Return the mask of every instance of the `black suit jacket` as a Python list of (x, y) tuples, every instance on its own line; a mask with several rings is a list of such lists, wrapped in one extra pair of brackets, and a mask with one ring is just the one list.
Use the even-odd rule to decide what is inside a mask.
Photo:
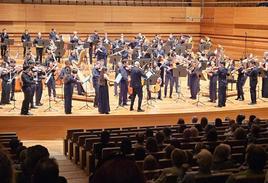
[(130, 73), (131, 79), (131, 81), (130, 86), (134, 88), (137, 88), (142, 87), (141, 81), (141, 77), (147, 78), (146, 77), (146, 76), (143, 71), (143, 70), (137, 67), (133, 67), (131, 70), (131, 75)]

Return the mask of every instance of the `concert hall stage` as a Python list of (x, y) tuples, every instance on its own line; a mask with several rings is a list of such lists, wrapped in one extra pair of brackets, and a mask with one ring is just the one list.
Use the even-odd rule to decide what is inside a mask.
[(42, 112), (48, 106), (43, 106), (38, 109), (32, 111), (35, 116), (20, 116), (18, 111), (7, 112), (13, 106), (4, 106), (4, 109), (1, 109), (0, 120), (0, 131), (16, 131), (19, 137), (24, 140), (48, 140), (63, 139), (66, 134), (66, 130), (72, 128), (82, 128), (86, 129), (95, 128), (123, 127), (136, 126), (161, 125), (170, 124), (176, 124), (179, 117), (181, 117), (188, 121), (194, 116), (202, 117), (203, 116), (207, 116), (211, 121), (217, 117), (223, 118), (227, 116), (234, 118), (238, 114), (244, 114), (247, 116), (254, 114), (262, 118), (268, 118), (268, 102), (259, 101), (257, 105), (251, 106), (247, 104), (250, 101), (240, 102), (234, 100), (234, 97), (229, 97), (230, 101), (227, 101), (227, 107), (223, 108), (217, 108), (214, 104), (206, 102), (206, 98), (200, 98), (206, 104), (198, 106), (192, 104), (194, 101), (187, 100), (186, 102), (178, 101), (178, 103), (173, 99), (167, 98), (161, 101), (153, 102), (153, 106), (148, 107), (146, 106), (142, 107), (147, 111), (143, 113), (134, 112), (127, 109), (121, 109), (115, 110), (116, 106), (114, 102), (111, 105), (111, 114), (107, 115), (102, 115), (98, 114), (97, 109), (79, 110), (79, 108), (83, 106), (84, 103), (76, 104), (77, 102), (74, 103), (73, 115), (63, 115), (63, 107), (62, 103), (57, 104), (57, 109), (61, 109), (61, 111), (55, 112)]

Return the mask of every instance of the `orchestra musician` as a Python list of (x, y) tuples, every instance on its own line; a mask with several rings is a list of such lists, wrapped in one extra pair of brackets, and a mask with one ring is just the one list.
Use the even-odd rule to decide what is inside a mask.
[(77, 52), (74, 50), (73, 49), (70, 53), (69, 58), (68, 58), (72, 65), (75, 64), (77, 65), (78, 63), (78, 59)]
[(6, 54), (7, 50), (7, 47), (6, 42), (9, 38), (9, 36), (6, 29), (4, 28), (2, 31), (1, 35), (0, 33), (1, 43), (1, 58), (3, 59)]
[(72, 114), (72, 101), (73, 89), (74, 83), (76, 83), (78, 82), (77, 77), (77, 70), (72, 70), (70, 66), (66, 66), (65, 69), (64, 82), (64, 102), (65, 114)]
[(92, 77), (93, 83), (93, 87), (95, 91), (94, 105), (93, 103), (93, 105), (95, 108), (98, 107), (98, 103), (99, 89), (99, 81), (98, 83), (100, 75), (101, 64), (98, 60), (92, 70)]
[(218, 77), (218, 106), (216, 107), (225, 107), (226, 105), (226, 99), (227, 95), (226, 97), (227, 85), (227, 80), (228, 70), (225, 66), (225, 62), (224, 61), (220, 61), (222, 62), (219, 62), (219, 68), (217, 73)]
[(70, 43), (74, 45), (75, 45), (75, 49), (79, 44), (80, 38), (78, 35), (77, 31), (74, 31), (72, 35), (70, 37)]
[(268, 98), (268, 52), (265, 52), (264, 55), (264, 63), (262, 63), (262, 68), (264, 71), (264, 77), (262, 79), (262, 97), (264, 98)]
[(247, 76), (245, 72), (246, 70), (246, 64), (248, 64), (244, 61), (241, 61), (238, 69), (237, 70), (238, 74), (237, 81), (237, 98), (234, 100), (244, 101), (245, 97), (244, 99), (244, 92), (243, 88), (246, 82), (247, 78)]
[(107, 49), (103, 46), (102, 42), (99, 42), (97, 48), (96, 47), (96, 52), (95, 54), (97, 58), (97, 61), (103, 61), (103, 64), (106, 68), (107, 64)]
[(208, 65), (207, 72), (209, 80), (209, 100), (210, 98), (209, 102), (216, 103), (217, 97), (217, 79), (218, 81), (217, 71), (218, 67), (217, 69), (215, 62), (212, 60), (211, 60)]
[(23, 67), (23, 71), (21, 76), (22, 86), (22, 90), (24, 94), (24, 99), (22, 103), (21, 111), (21, 115), (32, 115), (29, 111), (29, 107), (32, 95), (31, 93), (32, 91), (32, 85), (35, 84), (35, 81), (33, 81), (33, 75), (32, 71), (28, 65), (24, 65)]
[(25, 57), (24, 60), (23, 66), (28, 66), (30, 61), (33, 61), (34, 63), (34, 57), (30, 50), (27, 51), (29, 52), (27, 52)]
[(130, 86), (131, 87), (133, 88), (133, 92), (131, 100), (130, 111), (132, 111), (134, 110), (133, 105), (134, 107), (134, 103), (136, 96), (137, 94), (138, 96), (138, 107), (137, 111), (140, 112), (144, 112), (144, 111), (141, 107), (143, 95), (141, 79), (141, 77), (144, 77), (146, 80), (147, 78), (143, 71), (140, 67), (140, 64), (137, 60), (134, 64), (134, 66), (131, 70), (130, 75), (131, 79)]
[(38, 32), (38, 34), (36, 38), (34, 39), (33, 44), (35, 45), (36, 49), (36, 57), (35, 61), (39, 61), (40, 63), (41, 64), (42, 64), (42, 60), (44, 45), (44, 40), (43, 40), (41, 32)]
[(89, 60), (91, 65), (93, 62), (93, 41), (91, 35), (89, 34), (85, 41), (85, 43), (89, 44), (89, 51), (88, 49), (89, 53), (88, 51), (89, 55)]
[(166, 60), (161, 67), (165, 68), (165, 72), (164, 87), (164, 98), (168, 97), (167, 96), (167, 91), (168, 85), (170, 85), (169, 98), (172, 98), (173, 88), (174, 84), (173, 71), (173, 60), (169, 59), (171, 60)]
[(11, 88), (10, 95), (11, 93), (10, 97), (10, 101), (16, 101), (14, 95), (15, 97), (15, 86), (16, 82), (15, 78), (16, 74), (17, 74), (22, 70), (17, 70), (16, 65), (16, 61), (13, 59), (11, 59), (10, 62), (11, 72), (10, 76)]
[(23, 58), (25, 58), (26, 54), (26, 52), (29, 51), (27, 50), (31, 48), (27, 47), (28, 46), (24, 44), (27, 43), (31, 41), (31, 37), (27, 29), (26, 29), (24, 33), (23, 33), (21, 37), (21, 41), (23, 44)]
[(12, 76), (11, 75), (12, 70), (8, 63), (3, 63), (3, 69), (1, 73), (2, 85), (2, 91), (0, 105), (3, 105), (10, 104), (10, 96), (11, 88), (11, 84), (10, 80)]
[(119, 105), (124, 106), (128, 105), (127, 104), (128, 85), (128, 76), (129, 68), (127, 66), (127, 62), (124, 60), (123, 59), (121, 66), (119, 66), (118, 71), (118, 73), (120, 73), (122, 77), (122, 79), (120, 81), (119, 85), (120, 89), (119, 98)]
[(100, 114), (109, 114), (110, 111), (109, 98), (108, 84), (109, 78), (107, 74), (107, 69), (106, 67), (102, 67), (100, 72), (99, 83), (99, 88), (98, 105), (98, 110)]
[(258, 66), (257, 68), (255, 60), (251, 59), (253, 60), (250, 60), (249, 64), (249, 68), (246, 70), (249, 70), (245, 73), (249, 76), (250, 82), (250, 91), (251, 99), (251, 103), (248, 104), (250, 105), (255, 105), (257, 103), (256, 94), (256, 89), (258, 81), (258, 77), (259, 71)]
[(189, 82), (190, 82), (189, 84), (191, 96), (190, 99), (194, 99), (193, 100), (197, 99), (197, 94), (199, 93), (200, 89), (200, 67), (198, 61), (194, 60), (193, 60), (191, 64), (191, 66), (188, 70), (189, 74)]
[(37, 108), (34, 104), (34, 96), (36, 89), (37, 81), (37, 77), (36, 77), (37, 75), (36, 70), (34, 68), (35, 62), (34, 60), (30, 60), (28, 63), (29, 69), (31, 70), (31, 74), (33, 78), (33, 82), (34, 81), (31, 85), (31, 93), (30, 108), (33, 109), (37, 109)]
[(56, 101), (56, 89), (55, 82), (56, 84), (55, 78), (55, 74), (57, 66), (53, 62), (49, 62), (46, 73), (48, 78), (47, 79), (47, 84), (46, 82), (48, 89), (48, 94), (50, 102), (52, 99), (52, 93), (53, 95), (54, 101)]
[(43, 90), (43, 85), (42, 80), (45, 79), (45, 73), (46, 75), (44, 68), (41, 67), (43, 66), (41, 66), (39, 61), (36, 61), (35, 64), (36, 65), (34, 69), (34, 73), (36, 78), (35, 95), (35, 100), (36, 106), (42, 106), (43, 104), (41, 102)]
[(50, 33), (49, 34), (49, 39), (53, 41), (54, 42), (58, 40), (58, 36), (55, 28), (52, 28)]

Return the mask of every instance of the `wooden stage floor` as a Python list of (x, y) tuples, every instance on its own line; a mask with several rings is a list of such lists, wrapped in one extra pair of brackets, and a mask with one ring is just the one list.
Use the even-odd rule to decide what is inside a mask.
[[(63, 139), (66, 134), (66, 130), (72, 128), (82, 128), (86, 129), (95, 128), (123, 127), (132, 126), (160, 125), (167, 124), (175, 124), (180, 116), (189, 122), (193, 115), (199, 117), (207, 116), (211, 121), (217, 117), (223, 118), (227, 116), (235, 118), (237, 114), (244, 114), (248, 116), (254, 114), (262, 118), (268, 118), (268, 100), (264, 101), (258, 100), (258, 104), (253, 106), (248, 105), (249, 101), (248, 82), (245, 89), (246, 93), (246, 100), (242, 102), (235, 100), (235, 97), (228, 97), (227, 106), (223, 108), (217, 108), (215, 104), (207, 102), (208, 98), (200, 95), (200, 100), (206, 105), (201, 105), (197, 106), (192, 103), (197, 102), (189, 99), (189, 92), (187, 88), (182, 87), (182, 92), (185, 96), (186, 100), (185, 102), (180, 100), (176, 101), (176, 93), (174, 94), (172, 99), (168, 98), (164, 98), (162, 101), (158, 100), (152, 102), (153, 106), (145, 106), (146, 101), (144, 99), (143, 101), (145, 112), (139, 113), (136, 111), (129, 111), (129, 105), (127, 109), (121, 108), (115, 110), (119, 99), (113, 95), (113, 87), (110, 87), (110, 99), (111, 113), (108, 115), (104, 115), (98, 114), (98, 110), (94, 108), (88, 109), (79, 109), (86, 104), (81, 101), (73, 101), (73, 115), (65, 115), (64, 112), (63, 101), (56, 103), (52, 102), (52, 107), (56, 109), (56, 112), (44, 112), (48, 105), (48, 100), (47, 91), (45, 88), (43, 95), (43, 100), (44, 106), (38, 108), (31, 111), (34, 115), (32, 116), (19, 116), (19, 110), (9, 111), (13, 106), (9, 105), (2, 106), (0, 110), (0, 131), (16, 131), (21, 139), (26, 140), (48, 140)], [(17, 107), (20, 108), (23, 97), (23, 94), (19, 92), (20, 93), (16, 93)], [(207, 82), (201, 81), (201, 92), (207, 91)], [(181, 81), (181, 86), (186, 86), (186, 81), (185, 79)], [(92, 107), (92, 102), (88, 104)], [(57, 92), (61, 92), (59, 88)], [(135, 107), (136, 108), (137, 102), (136, 100)]]

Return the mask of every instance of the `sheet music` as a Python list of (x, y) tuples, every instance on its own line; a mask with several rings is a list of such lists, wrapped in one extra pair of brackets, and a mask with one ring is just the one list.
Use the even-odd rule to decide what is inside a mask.
[(119, 73), (116, 78), (115, 81), (115, 82), (119, 84), (122, 78), (122, 77), (121, 73)]
[(147, 78), (149, 78), (154, 74), (150, 71), (148, 71), (146, 74)]

